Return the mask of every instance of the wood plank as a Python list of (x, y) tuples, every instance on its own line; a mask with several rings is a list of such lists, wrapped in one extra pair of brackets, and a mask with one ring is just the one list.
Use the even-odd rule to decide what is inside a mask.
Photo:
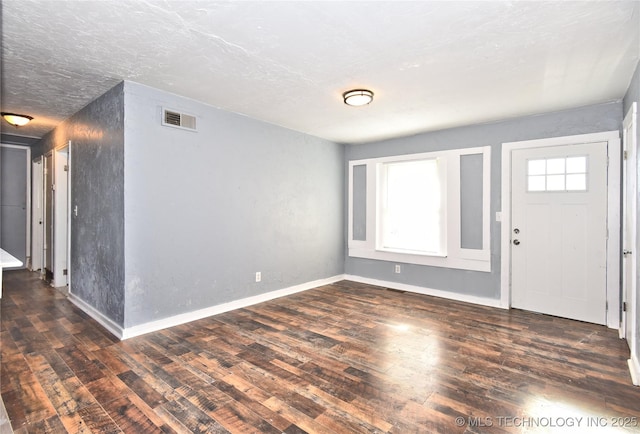
[(175, 417), (182, 424), (189, 430), (194, 433), (209, 433), (216, 434), (229, 432), (215, 420), (199, 409), (194, 405), (184, 398), (180, 398), (175, 401), (170, 401), (160, 406)]
[(164, 431), (147, 417), (143, 411), (126, 396), (109, 401), (104, 407), (106, 411), (113, 420), (120, 430), (126, 433), (161, 433)]

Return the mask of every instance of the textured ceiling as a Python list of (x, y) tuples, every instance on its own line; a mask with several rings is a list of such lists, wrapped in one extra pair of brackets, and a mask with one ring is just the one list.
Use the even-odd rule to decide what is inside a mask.
[[(312, 1), (289, 2), (143, 1), (48, 1), (8, 0), (2, 1), (2, 110), (34, 115), (33, 123), (18, 130), (20, 134), (39, 137), (123, 79), (135, 81), (282, 126), (338, 142), (359, 143), (523, 115), (540, 113), (620, 99), (625, 93), (640, 55), (640, 2), (542, 1), (527, 2), (507, 1), (459, 2), (413, 1), (342, 2)], [(373, 104), (357, 108), (345, 106), (340, 99), (343, 91), (364, 86), (376, 92)], [(3, 124), (4, 131), (16, 133), (14, 129)]]

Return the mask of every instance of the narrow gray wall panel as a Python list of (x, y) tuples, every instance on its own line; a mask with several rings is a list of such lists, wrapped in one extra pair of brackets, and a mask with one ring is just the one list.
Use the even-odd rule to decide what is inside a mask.
[(353, 212), (353, 224), (352, 231), (354, 240), (366, 241), (366, 208), (367, 204), (366, 197), (367, 192), (366, 179), (366, 165), (357, 165), (353, 167)]
[(483, 245), (483, 154), (469, 154), (460, 156), (460, 191), (461, 247), (467, 249), (482, 249)]

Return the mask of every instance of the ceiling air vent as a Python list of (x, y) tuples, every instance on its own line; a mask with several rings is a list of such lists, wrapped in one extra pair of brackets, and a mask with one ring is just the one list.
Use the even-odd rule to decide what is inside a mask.
[(163, 111), (162, 125), (168, 126), (195, 131), (196, 131), (196, 117), (188, 114), (183, 113), (173, 110), (164, 108)]

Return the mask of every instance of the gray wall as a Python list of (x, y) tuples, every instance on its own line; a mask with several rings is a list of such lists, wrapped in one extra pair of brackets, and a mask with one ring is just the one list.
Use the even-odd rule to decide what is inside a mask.
[(71, 217), (71, 290), (78, 297), (122, 327), (124, 323), (124, 131), (124, 106), (123, 83), (121, 83), (88, 105), (45, 136), (33, 150), (32, 158), (44, 154), (50, 150), (64, 145), (71, 139), (71, 178), (72, 208), (78, 206), (78, 217)]
[(500, 223), (495, 221), (495, 212), (500, 211), (501, 201), (500, 195), (501, 181), (501, 143), (506, 142), (619, 130), (622, 120), (621, 102), (613, 102), (554, 113), (511, 119), (498, 122), (450, 129), (362, 145), (351, 145), (346, 148), (346, 161), (378, 157), (409, 154), (439, 150), (464, 148), (491, 145), (491, 263), (492, 269), (490, 273), (425, 266), (404, 264), (401, 274), (394, 274), (394, 263), (367, 259), (346, 257), (344, 270), (347, 274), (495, 299), (500, 298)]
[[(631, 82), (623, 101), (623, 117), (628, 112), (633, 102), (637, 102), (640, 106), (640, 61), (637, 66)], [(636, 351), (636, 358), (640, 361), (640, 320), (636, 319), (636, 341), (635, 345)], [(640, 253), (640, 231), (637, 231), (638, 237), (636, 241), (636, 246), (635, 251)], [(636, 317), (640, 314), (640, 296), (637, 298)], [(636, 153), (638, 160), (637, 166), (638, 168), (638, 179), (640, 179), (640, 153)], [(636, 225), (640, 228), (640, 206), (637, 212), (638, 221)], [(636, 143), (640, 144), (640, 128), (637, 128), (638, 137)], [(638, 269), (640, 269), (640, 255), (635, 257), (638, 265)], [(640, 288), (640, 279), (638, 279), (637, 288)], [(637, 204), (640, 205), (640, 200)]]
[[(307, 282), (344, 273), (344, 169), (344, 150), (343, 146), (215, 108), (201, 103), (134, 83), (125, 82), (125, 186), (126, 304), (125, 323), (127, 327)], [(160, 125), (162, 106), (197, 116), (198, 133)], [(262, 283), (255, 283), (256, 271), (262, 272)]]

